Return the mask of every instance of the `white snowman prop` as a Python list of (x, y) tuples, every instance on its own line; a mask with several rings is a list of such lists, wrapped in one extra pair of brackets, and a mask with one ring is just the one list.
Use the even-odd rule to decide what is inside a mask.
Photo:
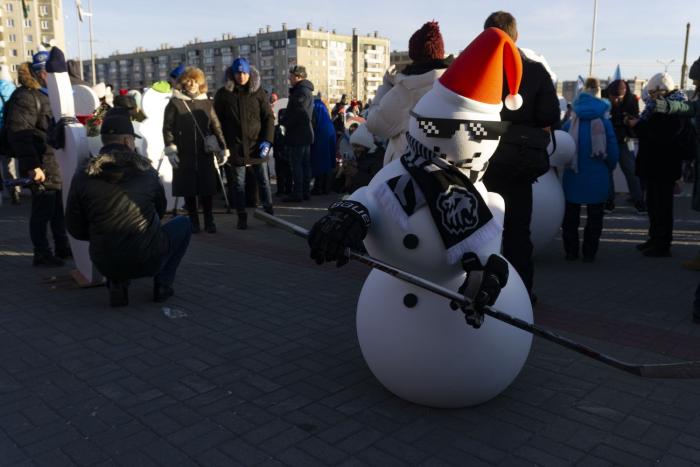
[[(318, 262), (337, 260), (345, 262), (342, 249), (356, 240), (334, 242), (341, 235), (351, 236), (359, 231), (369, 255), (475, 299), (493, 303), (495, 307), (531, 324), (532, 310), (528, 294), (518, 274), (500, 255), (504, 201), (499, 195), (487, 192), (481, 180), (504, 128), (500, 121), (503, 74), (505, 68), (510, 92), (505, 101), (508, 108), (519, 109), (523, 99), (517, 94), (522, 71), (520, 57), (511, 39), (500, 30), (488, 28), (470, 44), (412, 110), (407, 137), (411, 151), (383, 168), (368, 185), (352, 194), (348, 200), (332, 204), (327, 215), (315, 224), (309, 236), (312, 257)], [(362, 353), (372, 372), (385, 387), (403, 399), (434, 407), (460, 407), (478, 405), (500, 394), (520, 372), (529, 353), (532, 335), (469, 309), (461, 310), (445, 299), (374, 269), (364, 284), (357, 306), (357, 331)]]
[[(73, 89), (71, 85), (63, 52), (56, 47), (52, 47), (46, 67), (48, 73), (47, 82), (48, 96), (54, 119), (57, 122), (64, 118), (72, 120), (76, 115)], [(76, 121), (64, 125), (64, 144), (62, 148), (55, 150), (55, 157), (57, 161), (63, 183), (63, 202), (65, 207), (73, 175), (83, 160), (89, 157), (89, 152), (85, 127)], [(101, 283), (103, 278), (91, 262), (89, 255), (89, 243), (85, 241), (79, 241), (69, 235), (73, 259), (79, 274), (72, 274), (81, 287)]]

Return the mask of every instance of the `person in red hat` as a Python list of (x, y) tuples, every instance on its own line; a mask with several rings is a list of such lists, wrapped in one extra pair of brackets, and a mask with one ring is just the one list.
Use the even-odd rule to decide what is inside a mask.
[(369, 110), (366, 124), (369, 131), (379, 138), (389, 139), (385, 154), (384, 165), (400, 157), (409, 149), (404, 134), (408, 128), (409, 112), (423, 95), (430, 90), (434, 81), (442, 75), (450, 63), (445, 58), (444, 44), (438, 22), (429, 21), (413, 34), (409, 41), (409, 53), (412, 63), (399, 72), (395, 67), (390, 68), (386, 73)]
[[(506, 207), (503, 237), (503, 255), (515, 268), (523, 279), (534, 304), (537, 298), (532, 293), (534, 269), (532, 259), (533, 245), (531, 239), (530, 227), (532, 212), (532, 182), (530, 178), (515, 174), (521, 172), (516, 168), (502, 162), (497, 153), (492, 160), (484, 178), (484, 182), (489, 191), (496, 192), (503, 197)], [(559, 102), (551, 77), (544, 66), (540, 63), (529, 59), (519, 51), (523, 67), (520, 94), (524, 101), (519, 109), (504, 108), (500, 115), (502, 121), (511, 122), (511, 132), (518, 125), (549, 130), (551, 126), (559, 122), (560, 118)], [(491, 14), (485, 21), (484, 30), (493, 27), (503, 31), (516, 43), (519, 37), (515, 18), (509, 12), (499, 11)], [(503, 94), (509, 92), (504, 89)]]

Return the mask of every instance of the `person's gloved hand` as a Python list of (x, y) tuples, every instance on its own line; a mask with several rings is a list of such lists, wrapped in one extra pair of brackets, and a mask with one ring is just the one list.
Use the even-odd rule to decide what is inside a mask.
[(224, 149), (218, 153), (217, 156), (217, 162), (219, 166), (221, 166), (227, 163), (227, 162), (230, 157), (230, 150), (228, 149)]
[(345, 265), (350, 260), (346, 254), (346, 248), (358, 249), (366, 235), (371, 222), (369, 212), (365, 206), (358, 202), (350, 200), (334, 202), (329, 208), (329, 213), (315, 223), (309, 234), (308, 241), (310, 248), (310, 256), (318, 265), (335, 260), (338, 267)]
[(271, 143), (267, 142), (268, 141), (264, 141), (260, 143), (259, 150), (259, 157), (262, 159), (266, 159), (268, 156), (270, 152), (271, 147)]
[(659, 113), (665, 114), (669, 112), (669, 105), (667, 100), (665, 99), (656, 99), (655, 101), (655, 105), (654, 112)]
[(164, 148), (164, 153), (168, 158), (171, 165), (176, 170), (179, 166), (179, 161), (177, 147), (174, 145), (170, 145)]
[(475, 253), (471, 252), (465, 254), (461, 260), (463, 269), (467, 274), (463, 283), (457, 291), (470, 301), (469, 305), (461, 305), (453, 301), (449, 305), (455, 310), (461, 308), (467, 323), (475, 328), (480, 328), (484, 320), (483, 308), (494, 304), (502, 288), (507, 284), (508, 276), (508, 263), (500, 256), (492, 254), (484, 267)]

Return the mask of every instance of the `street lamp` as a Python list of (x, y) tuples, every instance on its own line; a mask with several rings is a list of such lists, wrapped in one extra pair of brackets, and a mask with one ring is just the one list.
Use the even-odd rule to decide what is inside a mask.
[(668, 69), (668, 68), (675, 60), (676, 59), (672, 59), (669, 61), (665, 61), (658, 59), (657, 58), (657, 63), (664, 65), (664, 73), (667, 73)]
[(586, 53), (587, 51), (590, 55), (589, 70), (589, 76), (593, 77), (593, 73), (594, 59), (595, 54), (598, 54), (607, 50), (604, 46), (603, 48), (593, 51), (591, 50), (593, 49), (586, 49)]

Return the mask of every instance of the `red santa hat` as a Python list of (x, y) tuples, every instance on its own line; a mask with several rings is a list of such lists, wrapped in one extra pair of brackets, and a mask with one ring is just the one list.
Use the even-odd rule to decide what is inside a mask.
[(506, 108), (510, 110), (518, 110), (522, 105), (522, 96), (518, 95), (522, 74), (522, 61), (517, 48), (511, 38), (501, 30), (493, 27), (486, 29), (470, 43), (439, 79), (439, 83), (454, 94), (461, 106), (468, 110), (472, 109), (483, 112), (486, 108), (495, 113), (500, 112), (503, 89), (503, 77), (505, 72), (509, 93), (504, 100)]

